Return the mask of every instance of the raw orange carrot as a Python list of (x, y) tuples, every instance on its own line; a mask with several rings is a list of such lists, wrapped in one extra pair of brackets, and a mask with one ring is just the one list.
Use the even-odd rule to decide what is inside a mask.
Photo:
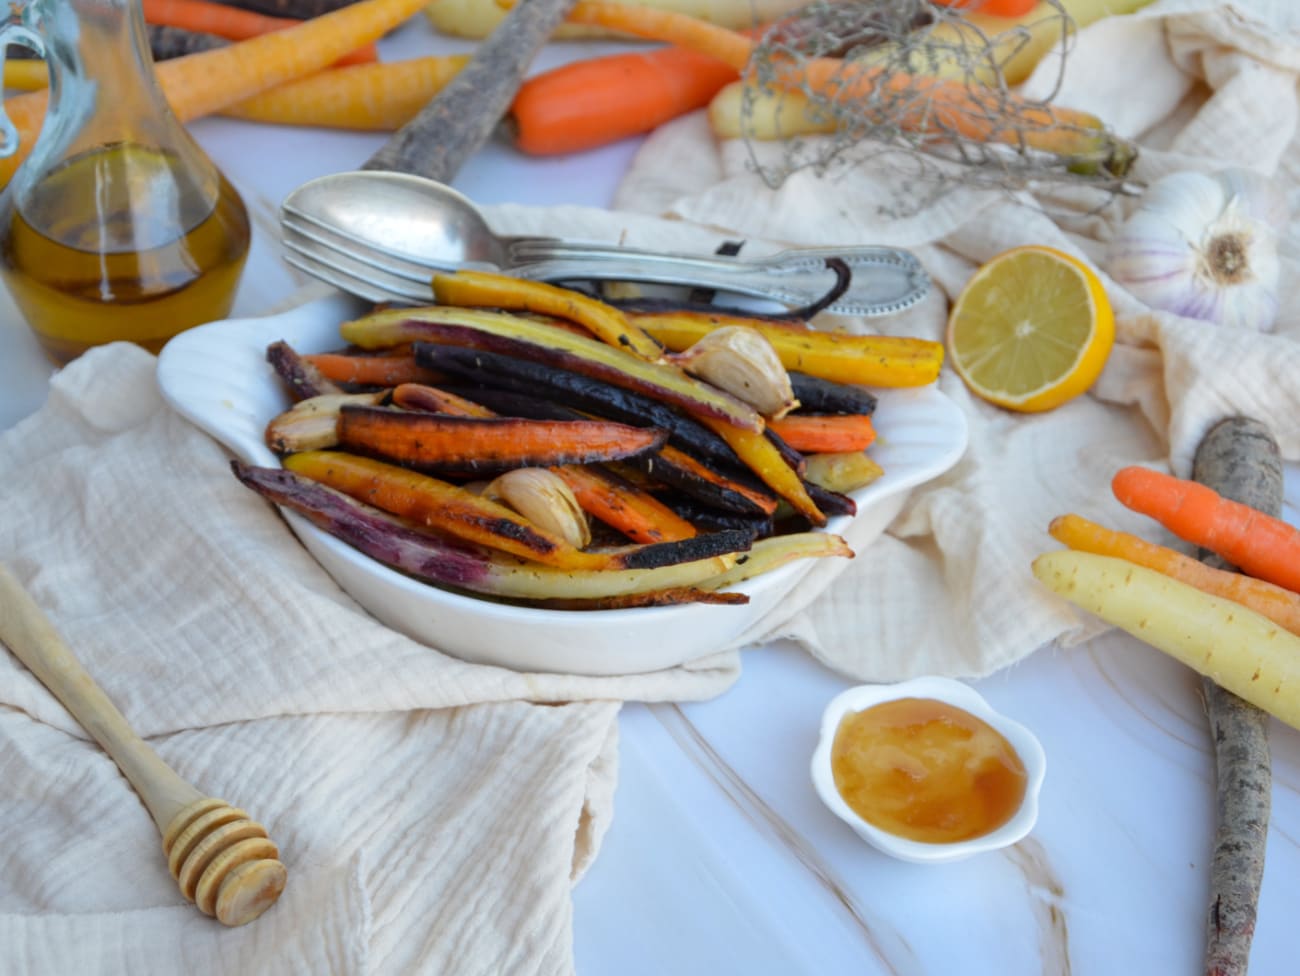
[(338, 353), (304, 354), (302, 360), (316, 367), (323, 376), (337, 383), (350, 383), (371, 386), (392, 387), (404, 383), (425, 383), (435, 381), (439, 374), (416, 363), (413, 354), (409, 351), (404, 355), (381, 355), (367, 356)]
[(1029, 13), (1037, 4), (1039, 0), (932, 0), (937, 4), (965, 11), (974, 11), (996, 17), (1017, 17)]
[(510, 114), (517, 148), (534, 155), (551, 155), (582, 151), (645, 132), (686, 113), (705, 106), (724, 85), (739, 78), (735, 68), (712, 57), (676, 46), (645, 52), (630, 52), (573, 62), (542, 73), (524, 82), (516, 95)]
[[(987, 102), (976, 88), (961, 82), (828, 58), (815, 58), (797, 65), (789, 61), (773, 80), (779, 88), (794, 89), (805, 87), (837, 102), (902, 95), (891, 120), (911, 131), (940, 133), (947, 130), (969, 139), (1022, 145), (1076, 159), (1116, 165), (1110, 154), (1121, 148), (1105, 134), (1101, 121), (1088, 114), (1058, 107), (1050, 108), (1025, 101), (1003, 91), (991, 92)], [(599, 26), (683, 47), (718, 58), (740, 72), (744, 71), (757, 45), (741, 34), (674, 11), (601, 0), (579, 0), (568, 16), (568, 22)], [(1008, 125), (1005, 111), (993, 112), (994, 99), (1012, 101), (1019, 124)]]
[(449, 416), (477, 418), (489, 418), (497, 416), (492, 410), (459, 396), (433, 386), (408, 382), (397, 386), (392, 391), (392, 401), (394, 405), (408, 409), (443, 414)]
[(620, 531), (635, 542), (646, 543), (693, 538), (697, 533), (695, 527), (657, 499), (621, 478), (598, 468), (567, 466), (554, 470), (569, 485), (583, 511)]
[[(234, 7), (209, 0), (141, 0), (146, 23), (177, 28), (193, 32), (209, 34), (235, 41), (244, 40), (300, 24), (300, 20), (284, 17), (276, 17)], [(377, 50), (372, 41), (345, 56), (336, 63), (349, 64), (377, 61)]]
[(1170, 531), (1184, 540), (1216, 553), (1243, 572), (1300, 593), (1300, 530), (1281, 520), (1225, 498), (1206, 486), (1142, 467), (1130, 466), (1120, 470), (1113, 478), (1112, 489), (1116, 498), (1128, 508), (1156, 519)]
[[(354, 4), (291, 27), (212, 50), (157, 64), (156, 75), (176, 115), (183, 122), (209, 115), (270, 88), (323, 69), (356, 48), (376, 40), (420, 11), (429, 0), (361, 0)], [(48, 92), (36, 91), (5, 100), (5, 110), (20, 133), (17, 153), (0, 161), (0, 184), (7, 182), (31, 148), (44, 116)]]
[(871, 417), (864, 415), (824, 415), (795, 413), (776, 420), (769, 420), (768, 427), (792, 448), (803, 453), (839, 453), (863, 450), (876, 440)]
[(1208, 593), (1243, 605), (1265, 616), (1292, 632), (1300, 635), (1300, 595), (1277, 585), (1242, 574), (1214, 568), (1176, 551), (1131, 534), (1112, 530), (1074, 514), (1054, 518), (1049, 527), (1050, 534), (1071, 549), (1120, 558), (1156, 571)]
[(398, 129), (417, 114), (468, 62), (470, 55), (445, 55), (332, 68), (276, 87), (222, 110), (223, 115), (273, 124), (323, 127), (365, 131), (392, 131)]

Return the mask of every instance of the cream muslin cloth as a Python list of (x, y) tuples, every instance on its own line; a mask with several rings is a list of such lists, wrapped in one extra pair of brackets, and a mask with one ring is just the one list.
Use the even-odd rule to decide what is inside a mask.
[[(1300, 270), (1295, 249), (1300, 221), (1293, 221), (1283, 249), (1280, 315), (1272, 335), (1228, 330), (1148, 309), (1102, 274), (1117, 315), (1117, 345), (1093, 393), (1042, 416), (1017, 416), (972, 398), (956, 375), (946, 370), (939, 387), (963, 407), (970, 423), (970, 449), (954, 471), (917, 491), (886, 537), (849, 565), (808, 607), (777, 629), (844, 674), (867, 680), (892, 680), (918, 674), (985, 675), (1055, 641), (1079, 641), (1097, 629), (1035, 585), (1028, 567), (1035, 554), (1057, 546), (1045, 532), (1051, 517), (1071, 510), (1119, 528), (1152, 533), (1152, 525), (1125, 512), (1109, 495), (1109, 477), (1124, 463), (1165, 463), (1185, 476), (1201, 435), (1220, 417), (1241, 412), (1269, 423), (1287, 460), (1300, 460)], [(945, 308), (980, 263), (1017, 244), (1049, 244), (1089, 259), (1100, 270), (1107, 240), (1133, 202), (1119, 201), (1094, 215), (1095, 195), (1085, 199), (958, 189), (918, 213), (894, 217), (908, 170), (889, 156), (821, 176), (804, 169), (773, 191), (754, 172), (749, 148), (738, 142), (717, 144), (700, 113), (660, 129), (643, 145), (618, 193), (615, 206), (718, 228), (730, 235), (809, 245), (881, 243), (911, 247), (921, 258), (944, 294), (900, 320), (845, 325), (943, 339)], [(1058, 103), (1091, 112), (1143, 147), (1134, 178), (1144, 183), (1173, 170), (1248, 167), (1276, 176), (1299, 216), (1300, 141), (1297, 137), (1300, 6), (1285, 0), (1160, 0), (1135, 15), (1105, 19), (1081, 31), (1067, 57)], [(1051, 58), (1025, 84), (1027, 91), (1047, 93), (1059, 70)], [(757, 145), (752, 158), (769, 165), (779, 160), (781, 148)]]
[(0, 552), (118, 707), (176, 770), (202, 790), (250, 811), (280, 846), (291, 875), (283, 897), (266, 915), (242, 929), (225, 930), (183, 901), (166, 867), (157, 830), (125, 780), (54, 699), (9, 653), (0, 660), (0, 972), (29, 974), (156, 973), (565, 973), (572, 970), (571, 886), (591, 862), (611, 815), (616, 766), (619, 700), (695, 699), (719, 694), (739, 673), (734, 653), (654, 674), (615, 679), (525, 674), (461, 662), (390, 631), (365, 614), (308, 556), (272, 508), (234, 480), (222, 448), (165, 407), (154, 383), (155, 358), (131, 345), (117, 344), (92, 351), (56, 375), (46, 407), (0, 437), (0, 483), (5, 486)]

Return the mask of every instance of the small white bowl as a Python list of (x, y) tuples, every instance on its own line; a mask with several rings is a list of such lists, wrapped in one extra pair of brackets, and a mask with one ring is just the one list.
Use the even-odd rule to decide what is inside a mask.
[[(865, 841), (883, 852), (901, 860), (917, 863), (933, 863), (953, 861), (1012, 845), (1025, 837), (1035, 825), (1038, 813), (1038, 799), (1046, 768), (1045, 754), (1038, 739), (1026, 727), (996, 712), (981, 695), (960, 681), (939, 677), (923, 677), (893, 684), (856, 686), (837, 695), (823, 712), (819, 742), (811, 762), (813, 786), (829, 809), (853, 828)], [(990, 725), (1007, 740), (1023, 762), (1027, 779), (1025, 793), (1019, 808), (1005, 824), (986, 834), (967, 840), (948, 843), (927, 843), (900, 837), (869, 824), (850, 807), (835, 786), (831, 760), (832, 745), (841, 721), (847, 714), (859, 712), (877, 704), (905, 698), (933, 699), (963, 709)]]

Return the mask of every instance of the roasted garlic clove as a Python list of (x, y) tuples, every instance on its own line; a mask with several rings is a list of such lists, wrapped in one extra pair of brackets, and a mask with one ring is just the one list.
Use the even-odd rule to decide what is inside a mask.
[(544, 468), (521, 468), (506, 472), (490, 482), (482, 491), (483, 497), (505, 504), (538, 527), (560, 537), (576, 548), (583, 549), (591, 543), (591, 532), (587, 517), (567, 483), (552, 471)]
[(324, 394), (301, 400), (269, 422), (265, 432), (265, 443), (278, 454), (289, 454), (303, 451), (327, 449), (338, 445), (338, 424), (341, 407), (349, 403), (374, 405), (386, 395), (386, 391), (372, 393), (350, 394)]
[(726, 326), (708, 333), (688, 348), (672, 357), (673, 361), (689, 373), (753, 406), (758, 412), (770, 419), (780, 418), (798, 405), (787, 373), (770, 341), (756, 330), (741, 326)]

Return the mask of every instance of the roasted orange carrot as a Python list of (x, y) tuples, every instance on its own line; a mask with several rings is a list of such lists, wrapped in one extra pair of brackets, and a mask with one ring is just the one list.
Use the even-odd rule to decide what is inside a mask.
[[(360, 46), (376, 40), (424, 8), (428, 0), (361, 0), (351, 5), (294, 26), (219, 48), (167, 61), (156, 66), (156, 75), (176, 115), (184, 122), (208, 115), (283, 83), (323, 69)], [(47, 91), (36, 91), (5, 100), (5, 110), (19, 131), (19, 151), (0, 161), (0, 183), (6, 183), (33, 145), (47, 106)]]
[(770, 420), (768, 426), (792, 448), (802, 453), (838, 453), (863, 450), (875, 441), (875, 433), (871, 417), (863, 415), (823, 415), (794, 413), (777, 420)]
[(341, 409), (338, 430), (340, 446), (420, 469), (464, 471), (501, 471), (516, 467), (590, 463), (628, 458), (658, 450), (666, 439), (666, 432), (603, 421), (540, 421), (515, 418), (458, 417), (380, 407), (346, 405)]
[(365, 356), (342, 353), (303, 354), (302, 360), (316, 367), (323, 376), (337, 383), (350, 383), (371, 386), (393, 387), (403, 383), (423, 383), (436, 382), (440, 374), (416, 363), (413, 353), (408, 350), (405, 354)]
[[(285, 17), (275, 17), (209, 0), (142, 0), (143, 13), (148, 24), (177, 28), (192, 32), (213, 35), (234, 41), (244, 40), (299, 24), (302, 20)], [(362, 46), (337, 61), (339, 65), (373, 62), (379, 58), (374, 42)]]
[(222, 110), (223, 115), (273, 124), (333, 128), (363, 131), (390, 131), (398, 129), (408, 121), (453, 78), (469, 59), (469, 55), (445, 55), (331, 68), (275, 87)]
[(336, 451), (309, 451), (288, 456), (283, 467), (368, 504), (445, 535), (555, 567), (570, 570), (646, 569), (687, 562), (745, 550), (752, 544), (752, 538), (745, 532), (704, 533), (694, 538), (594, 552), (580, 551), (552, 534), (540, 530), (508, 508), (436, 478), (376, 460)]
[(582, 509), (593, 517), (618, 530), (635, 542), (649, 543), (694, 537), (697, 533), (695, 527), (648, 493), (600, 468), (571, 466), (556, 469), (556, 473), (569, 485)]
[[(815, 58), (796, 65), (775, 63), (774, 85), (788, 89), (805, 88), (838, 102), (850, 100), (895, 100), (890, 120), (913, 132), (953, 132), (967, 139), (1024, 146), (1072, 158), (1113, 164), (1114, 140), (1107, 135), (1100, 120), (1088, 114), (1059, 107), (1051, 108), (998, 91), (985, 96), (977, 88), (955, 81), (831, 58)], [(717, 58), (739, 71), (745, 70), (756, 44), (744, 35), (674, 11), (600, 0), (579, 0), (568, 16), (569, 22), (605, 27), (639, 37), (673, 44)], [(1007, 125), (1005, 111), (992, 112), (995, 97), (999, 105), (1010, 97), (1020, 125)]]
[(1068, 514), (1054, 519), (1049, 526), (1050, 534), (1069, 548), (1123, 559), (1156, 571), (1208, 593), (1243, 605), (1267, 617), (1293, 633), (1300, 635), (1300, 595), (1277, 585), (1239, 573), (1217, 569), (1174, 550), (1148, 541), (1134, 535), (1109, 529), (1075, 514)]
[(1281, 520), (1225, 498), (1206, 486), (1143, 467), (1131, 466), (1118, 471), (1111, 482), (1114, 495), (1126, 507), (1155, 519), (1183, 540), (1214, 552), (1246, 574), (1271, 582), (1294, 592), (1300, 592), (1300, 530)]
[(720, 508), (743, 514), (771, 515), (777, 508), (778, 500), (775, 496), (739, 481), (672, 446), (665, 446), (652, 458), (643, 459), (644, 465), (650, 475), (700, 500)]
[(474, 418), (489, 418), (497, 416), (492, 410), (459, 396), (433, 386), (419, 383), (403, 383), (392, 389), (392, 402), (399, 407), (454, 416)]
[(504, 275), (473, 271), (460, 271), (450, 274), (436, 274), (433, 279), (434, 295), (437, 303), (460, 307), (489, 308), (536, 313), (576, 322), (605, 343), (653, 362), (661, 361), (663, 350), (659, 344), (628, 319), (622, 311), (601, 301), (558, 286)]
[(713, 430), (727, 442), (746, 465), (770, 488), (815, 526), (823, 526), (828, 519), (811, 498), (799, 474), (789, 465), (776, 447), (762, 434), (741, 429), (724, 421), (701, 417), (700, 421)]
[(516, 95), (509, 115), (517, 147), (528, 154), (545, 155), (579, 152), (646, 132), (683, 114), (705, 106), (724, 85), (739, 78), (736, 69), (712, 57), (678, 47), (667, 47), (652, 51), (621, 53), (569, 63), (539, 74), (525, 81)]

